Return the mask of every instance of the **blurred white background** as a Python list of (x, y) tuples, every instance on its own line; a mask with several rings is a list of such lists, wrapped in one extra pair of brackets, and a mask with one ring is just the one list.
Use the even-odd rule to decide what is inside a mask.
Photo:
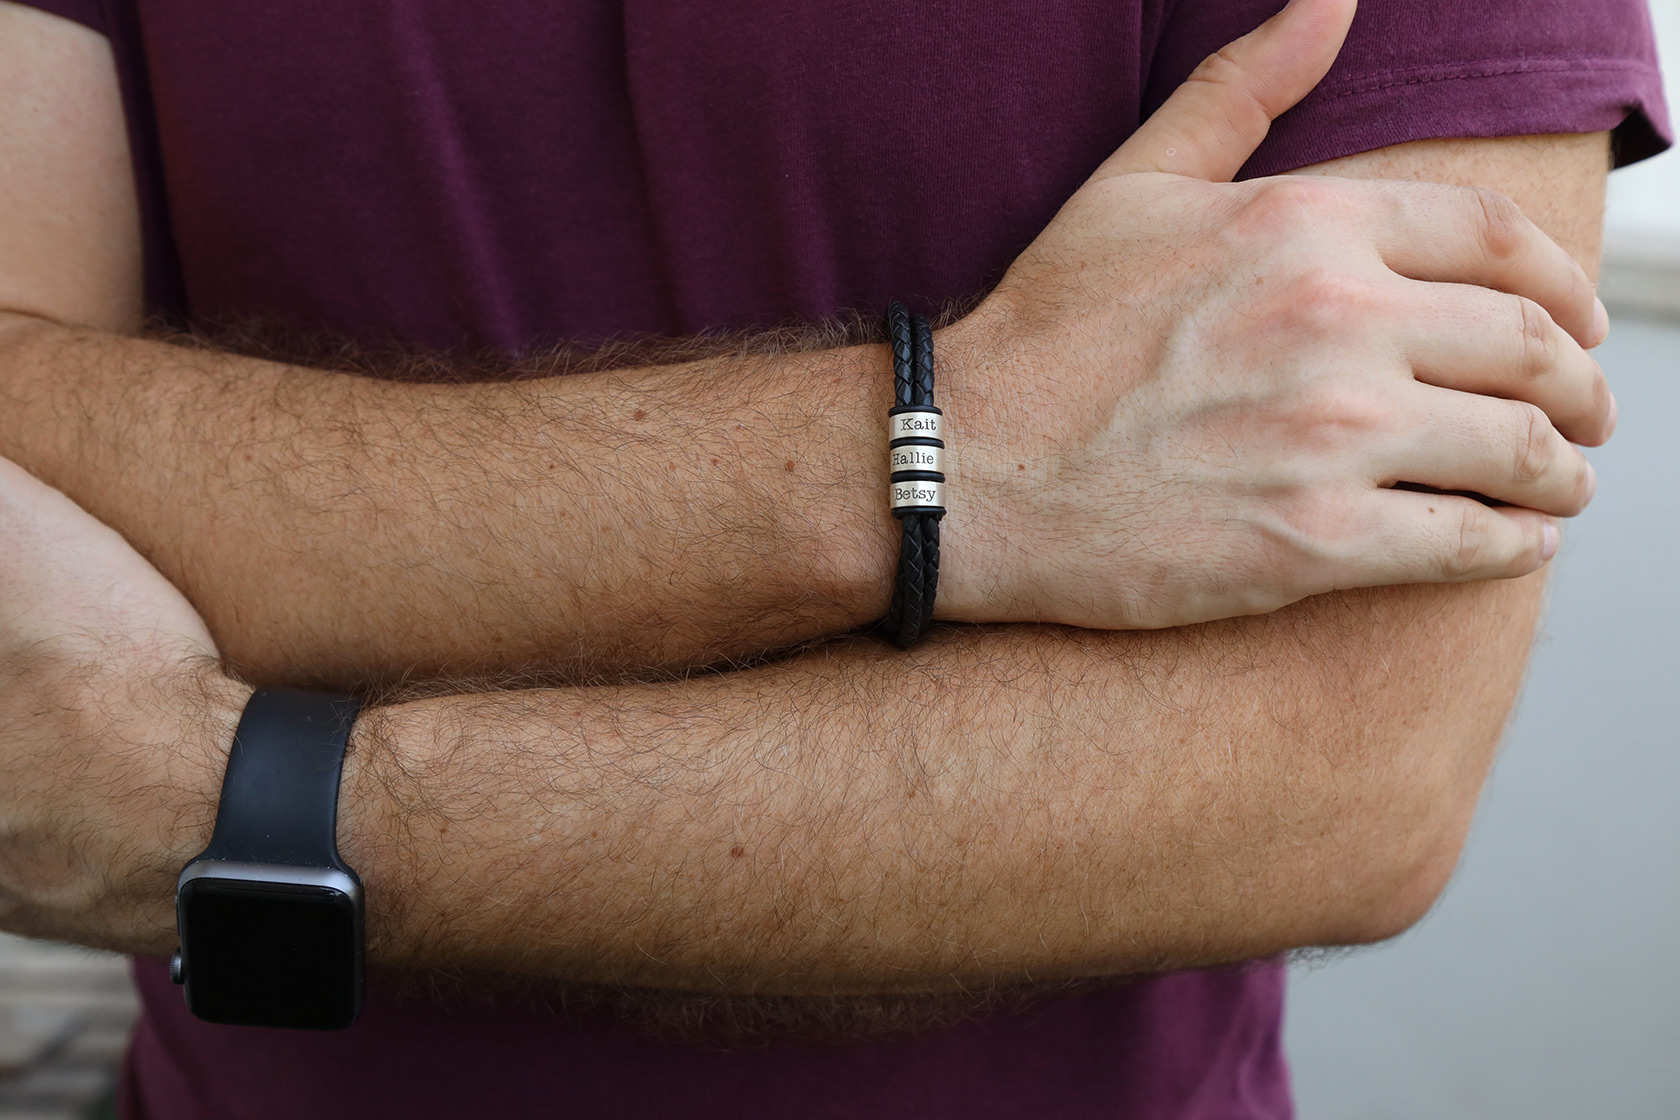
[[(1296, 968), (1287, 1034), (1302, 1120), (1677, 1120), (1680, 1116), (1680, 679), (1680, 306), (1680, 150), (1612, 175), (1603, 291), (1616, 323), (1599, 355), (1619, 399), (1621, 421), (1614, 441), (1591, 454), (1602, 481), (1592, 509), (1567, 528), (1554, 572), (1549, 612), (1519, 707), (1458, 875), (1432, 916), (1391, 944)], [(1680, 89), (1680, 0), (1653, 0), (1671, 89)]]

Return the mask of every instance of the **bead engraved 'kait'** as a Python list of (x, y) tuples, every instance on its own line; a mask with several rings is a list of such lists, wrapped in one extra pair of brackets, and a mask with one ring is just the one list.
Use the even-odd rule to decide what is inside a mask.
[(909, 437), (942, 438), (942, 418), (939, 413), (928, 411), (909, 411), (890, 415), (890, 439), (895, 440)]
[(944, 473), (944, 448), (936, 445), (921, 445), (910, 444), (891, 448), (891, 469), (893, 473), (908, 471)]
[(930, 481), (908, 481), (891, 483), (892, 505), (893, 510), (914, 510), (926, 508), (943, 508), (943, 483)]

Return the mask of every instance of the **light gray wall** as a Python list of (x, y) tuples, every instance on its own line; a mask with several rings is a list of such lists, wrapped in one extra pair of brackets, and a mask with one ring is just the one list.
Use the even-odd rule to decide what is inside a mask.
[(1620, 428), (1610, 445), (1590, 453), (1602, 481), (1591, 510), (1566, 527), (1547, 618), (1524, 693), (1457, 877), (1431, 917), (1396, 942), (1295, 971), (1288, 1034), (1302, 1120), (1680, 1120), (1680, 732), (1677, 727), (1680, 572), (1680, 328), (1619, 321), (1600, 355), (1620, 402)]
[[(1612, 243), (1654, 238), (1680, 245), (1680, 149), (1671, 151), (1626, 169), (1612, 177), (1609, 190), (1611, 207), (1607, 222), (1607, 232)], [(1680, 0), (1650, 0), (1650, 8), (1662, 66), (1672, 89), (1675, 82), (1674, 75), (1680, 74)], [(1671, 109), (1676, 108), (1672, 91), (1669, 98)]]

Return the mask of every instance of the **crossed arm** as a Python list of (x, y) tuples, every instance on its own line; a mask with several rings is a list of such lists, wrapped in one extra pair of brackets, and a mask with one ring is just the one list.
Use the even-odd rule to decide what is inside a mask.
[[(1103, 633), (1002, 625), (949, 632), (909, 657), (845, 639), (763, 668), (678, 681), (443, 697), (376, 709), (360, 723), (347, 773), (341, 844), (370, 886), (375, 956), (395, 964), (460, 963), (567, 978), (755, 992), (922, 990), (1000, 980), (1100, 974), (1235, 959), (1296, 945), (1386, 937), (1421, 915), (1449, 873), (1521, 672), (1541, 589), (1530, 579), (1333, 593), (1267, 615), (1176, 630)], [(20, 313), (0, 343), (7, 398), (0, 449), (120, 529), (194, 599), (225, 650), (266, 676), (327, 680), (574, 659), (625, 633), (617, 667), (688, 664), (836, 632), (871, 618), (884, 602), (892, 540), (875, 507), (880, 439), (868, 386), (883, 364), (866, 348), (609, 374), (545, 389), (489, 387), (456, 397), (53, 326), (54, 319), (119, 329), (133, 325), (132, 207), (108, 198), (76, 213), (115, 216), (67, 279), (7, 271), (6, 304)], [(739, 508), (740, 490), (768, 476), (811, 522), (788, 533), (823, 546), (787, 549), (781, 590), (743, 610), (739, 588), (753, 568), (656, 558), (648, 570), (613, 570), (610, 525), (583, 529), (600, 551), (545, 545), (592, 480), (527, 477), (525, 457), (483, 455), (482, 430), (516, 420), (528, 407), (533, 448), (551, 431), (625, 441), (628, 421), (696, 422), (678, 484), (635, 513), (663, 517)], [(139, 950), (164, 952), (172, 943), (168, 881), (204, 840), (240, 686), (217, 679), (203, 725), (91, 810), (62, 788), (40, 792), (43, 813), (89, 821), (85, 847), (105, 854), (101, 887), (11, 911), (11, 925)], [(1588, 267), (1594, 262), (1605, 158), (1602, 138), (1420, 144), (1319, 169), (1342, 175), (1477, 183), (1506, 191)], [(845, 470), (710, 472), (699, 380), (720, 391), (719, 416), (780, 415)], [(598, 606), (661, 577), (719, 617), (628, 616)], [(354, 461), (365, 504), (322, 502), (318, 468)], [(764, 394), (758, 364), (782, 359), (807, 372), (800, 399)], [(274, 534), (313, 538), (316, 547), (281, 566), (257, 543)], [(63, 260), (5, 222), (9, 260)], [(556, 597), (532, 573), (576, 565), (576, 592)], [(355, 423), (309, 424), (304, 404), (325, 397)], [(139, 815), (156, 838), (140, 846), (104, 834)], [(764, 566), (761, 523), (741, 536), (740, 564)], [(11, 851), (9, 891), (30, 878)], [(658, 416), (675, 399), (702, 412)], [(455, 578), (476, 590), (463, 613)]]

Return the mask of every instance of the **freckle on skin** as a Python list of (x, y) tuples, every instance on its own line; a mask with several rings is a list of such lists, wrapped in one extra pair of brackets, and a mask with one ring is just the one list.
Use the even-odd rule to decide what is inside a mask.
[(1026, 469), (1024, 463), (1017, 463), (1017, 469), (1023, 471)]
[(1428, 507), (1428, 512), (1433, 515), (1436, 511), (1435, 507)]
[(734, 858), (740, 858), (744, 856), (744, 847), (739, 845), (730, 848), (730, 855)]
[(795, 465), (794, 461), (790, 460), (785, 462), (784, 468), (786, 472), (791, 473), (795, 470)]
[(645, 411), (641, 409), (636, 409), (633, 414), (633, 419), (637, 421), (641, 421), (645, 419), (646, 415)]

